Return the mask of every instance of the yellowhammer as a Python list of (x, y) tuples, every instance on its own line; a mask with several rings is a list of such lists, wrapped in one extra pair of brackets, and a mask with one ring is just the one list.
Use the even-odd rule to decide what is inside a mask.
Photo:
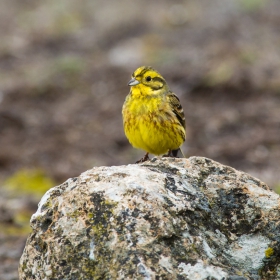
[(151, 67), (143, 66), (135, 70), (128, 84), (131, 88), (129, 93), (125, 100), (122, 111), (124, 129), (126, 136), (133, 147), (142, 149), (147, 152), (143, 158), (136, 163), (143, 162), (149, 159), (148, 154), (162, 155), (168, 152), (167, 156), (177, 156), (177, 153), (186, 137), (185, 126), (185, 119), (183, 110), (178, 97), (170, 90), (164, 78), (155, 70)]

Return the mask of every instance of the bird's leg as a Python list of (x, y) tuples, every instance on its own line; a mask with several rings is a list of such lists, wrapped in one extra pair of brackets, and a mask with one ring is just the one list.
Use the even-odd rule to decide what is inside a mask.
[(148, 160), (149, 160), (149, 153), (146, 153), (143, 158), (142, 158), (135, 163), (137, 164), (138, 163), (142, 163)]
[(168, 153), (162, 156), (165, 157), (172, 157), (173, 156), (172, 151), (173, 150), (168, 150)]

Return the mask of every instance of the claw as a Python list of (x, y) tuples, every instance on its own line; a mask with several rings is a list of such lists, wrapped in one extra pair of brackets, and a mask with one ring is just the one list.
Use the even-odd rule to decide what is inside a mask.
[(145, 161), (149, 160), (149, 155), (148, 157), (149, 153), (146, 153), (144, 157), (137, 161), (136, 164), (145, 162)]

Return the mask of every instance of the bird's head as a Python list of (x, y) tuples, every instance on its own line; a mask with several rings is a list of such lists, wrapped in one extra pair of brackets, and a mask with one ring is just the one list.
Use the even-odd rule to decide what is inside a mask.
[(136, 87), (141, 91), (145, 92), (148, 94), (161, 89), (168, 86), (164, 78), (155, 70), (151, 67), (142, 66), (135, 70), (133, 74), (132, 73), (132, 78), (129, 82), (127, 86)]

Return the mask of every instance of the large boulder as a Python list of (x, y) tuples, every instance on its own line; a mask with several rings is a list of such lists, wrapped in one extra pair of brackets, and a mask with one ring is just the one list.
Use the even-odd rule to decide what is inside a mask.
[(32, 230), (20, 261), (19, 271), (20, 279), (180, 279), (229, 279), (233, 280), (250, 279), (280, 279), (280, 198), (263, 183), (249, 175), (206, 158), (193, 157), (188, 159), (157, 158), (140, 165), (97, 167), (83, 173), (77, 178), (72, 178), (60, 185), (49, 190), (42, 199), (36, 212), (31, 219)]

